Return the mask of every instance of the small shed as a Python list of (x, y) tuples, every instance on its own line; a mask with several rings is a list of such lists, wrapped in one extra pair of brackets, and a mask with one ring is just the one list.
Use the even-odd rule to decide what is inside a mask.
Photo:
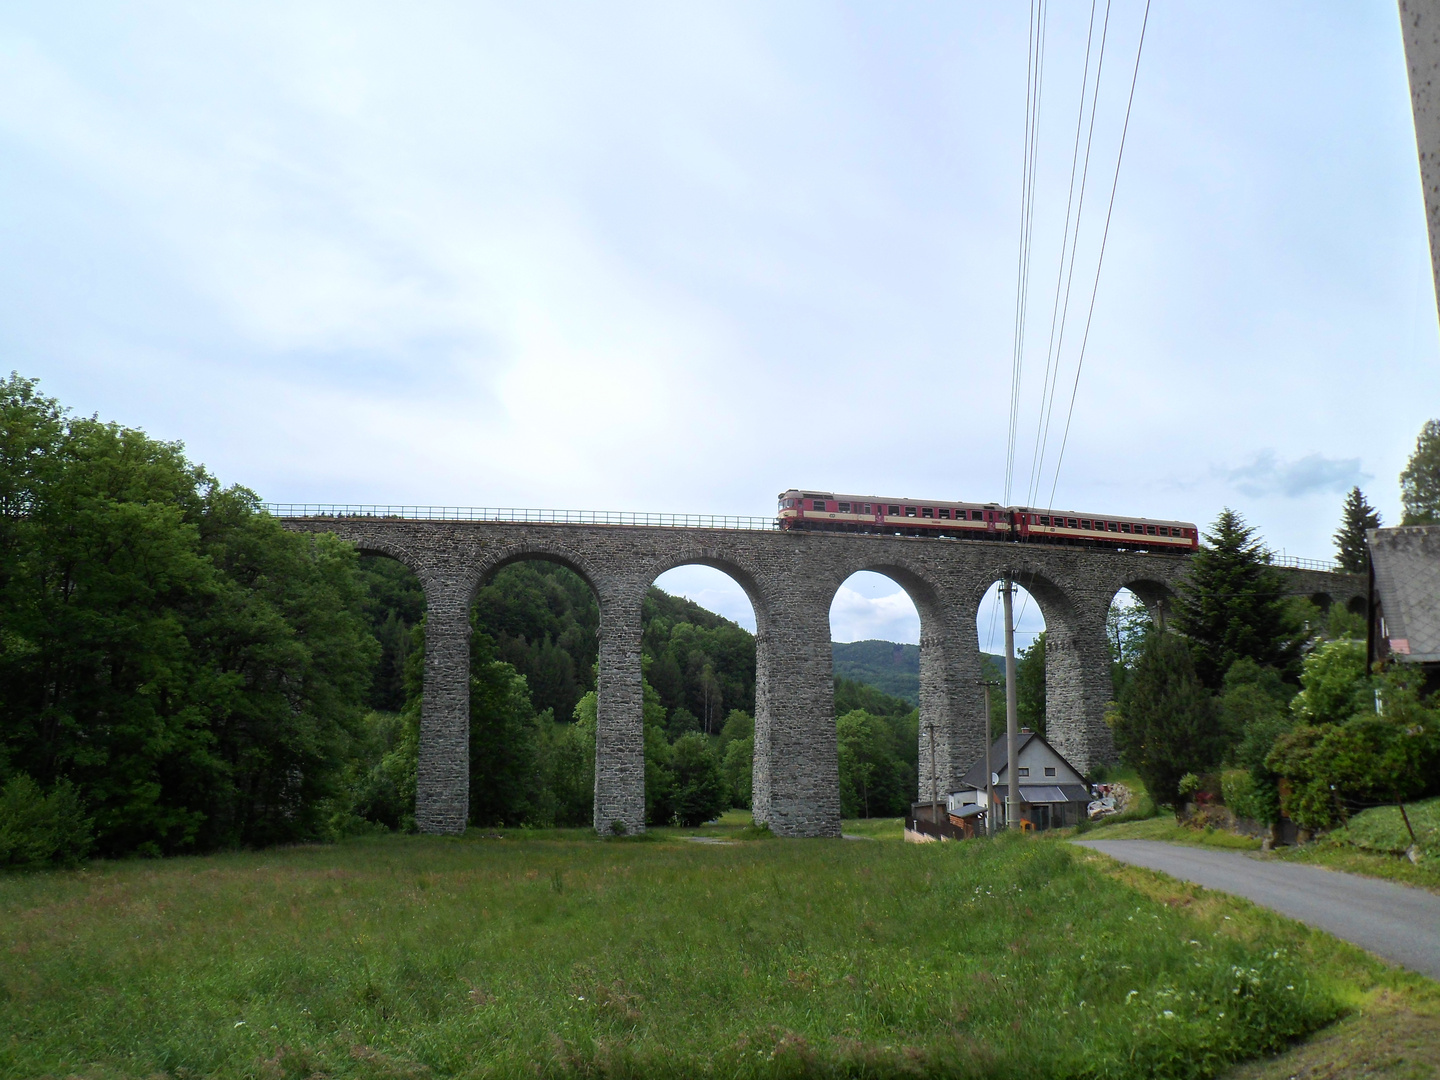
[[(1040, 830), (1077, 824), (1085, 816), (1090, 790), (1083, 776), (1039, 734), (1027, 728), (1021, 728), (1017, 750), (1018, 787), (1022, 819)], [(949, 813), (959, 816), (969, 805), (988, 813), (984, 757), (967, 769), (960, 788), (948, 795), (947, 806)], [(1007, 740), (1002, 737), (992, 744), (990, 755), (991, 768), (997, 776), (994, 792), (997, 805), (996, 825), (1003, 823), (1009, 787)]]

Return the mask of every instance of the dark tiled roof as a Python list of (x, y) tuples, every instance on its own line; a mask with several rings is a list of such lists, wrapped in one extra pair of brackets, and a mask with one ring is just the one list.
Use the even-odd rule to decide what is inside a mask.
[(1370, 530), (1367, 539), (1375, 575), (1375, 587), (1382, 610), (1392, 655), (1413, 662), (1440, 662), (1440, 526), (1409, 526)]
[[(1007, 775), (1008, 760), (1007, 739), (1004, 735), (993, 743), (990, 752), (992, 771), (997, 772), (1003, 781)], [(984, 788), (987, 778), (985, 774), (985, 761), (982, 755), (968, 770), (962, 780), (963, 785), (976, 788)], [(1019, 734), (1017, 745), (1017, 758), (1031, 739), (1036, 737), (1036, 733), (1027, 731)]]

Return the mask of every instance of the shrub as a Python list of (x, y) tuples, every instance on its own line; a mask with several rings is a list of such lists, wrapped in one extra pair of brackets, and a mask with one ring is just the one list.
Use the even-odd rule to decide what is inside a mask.
[(1267, 821), (1267, 814), (1253, 777), (1248, 769), (1229, 769), (1221, 773), (1221, 793), (1224, 804), (1238, 818), (1259, 821)]
[(40, 786), (28, 775), (20, 774), (10, 780), (0, 792), (0, 866), (33, 867), (48, 865), (74, 866), (87, 855), (93, 842), (92, 821), (86, 818), (76, 788), (67, 780), (58, 780), (49, 795), (43, 795)]

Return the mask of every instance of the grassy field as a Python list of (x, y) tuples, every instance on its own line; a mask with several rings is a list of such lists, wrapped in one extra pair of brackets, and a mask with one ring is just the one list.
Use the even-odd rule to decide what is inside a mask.
[[(0, 876), (0, 1075), (19, 1077), (597, 1076), (684, 1075), (756, 1076), (1195, 1077), (1215, 1075), (1232, 1062), (1271, 1051), (1357, 1007), (1379, 988), (1413, 996), (1417, 982), (1323, 936), (1229, 899), (1192, 900), (1186, 887), (1124, 869), (1050, 838), (943, 844), (752, 839), (742, 819), (699, 830), (660, 830), (643, 839), (599, 841), (587, 830), (474, 834), (458, 840), (392, 836), (335, 845), (151, 862), (96, 863), (86, 871)], [(847, 833), (899, 834), (896, 822), (845, 823)], [(732, 843), (694, 843), (695, 833)]]
[(1178, 824), (1171, 814), (1146, 819), (1121, 821), (1098, 825), (1079, 838), (1089, 839), (1148, 839), (1193, 845), (1243, 850), (1259, 850), (1262, 844), (1259, 839), (1212, 828), (1193, 828)]

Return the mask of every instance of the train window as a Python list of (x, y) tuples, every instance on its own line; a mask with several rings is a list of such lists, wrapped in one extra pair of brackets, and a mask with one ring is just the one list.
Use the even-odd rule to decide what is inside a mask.
[(838, 504), (837, 511), (843, 513), (850, 513), (850, 504), (847, 502), (842, 502)]
[(924, 518), (934, 518), (934, 513), (933, 508), (922, 508), (921, 516)]
[(1080, 524), (1080, 528), (1088, 531), (1091, 527), (1091, 521), (1087, 519), (1081, 519)]
[(891, 516), (898, 516), (900, 513), (900, 507), (892, 505), (888, 507), (888, 514)]
[(817, 499), (812, 501), (813, 503), (813, 509), (819, 511), (824, 511), (826, 506), (825, 501)]
[(1152, 535), (1156, 535), (1156, 527), (1152, 525), (1146, 527), (1147, 534)]
[(1078, 523), (1077, 519), (1068, 519), (1068, 528), (1078, 528)]
[(917, 508), (913, 507), (905, 507), (905, 516), (913, 518), (917, 516)]
[(1114, 532), (1118, 531), (1118, 527), (1117, 523), (1113, 522), (1107, 522), (1109, 532)]
[(1049, 527), (1050, 523), (1050, 519), (1049, 515), (1042, 515), (1038, 517), (1039, 524)]
[(949, 508), (942, 508), (944, 507), (938, 509), (938, 518), (944, 520), (950, 520), (950, 512)]
[(1120, 532), (1129, 534), (1131, 530), (1129, 523), (1120, 523)]
[(984, 515), (982, 511), (978, 510), (973, 510), (971, 513), (972, 520), (979, 521), (984, 521)]

